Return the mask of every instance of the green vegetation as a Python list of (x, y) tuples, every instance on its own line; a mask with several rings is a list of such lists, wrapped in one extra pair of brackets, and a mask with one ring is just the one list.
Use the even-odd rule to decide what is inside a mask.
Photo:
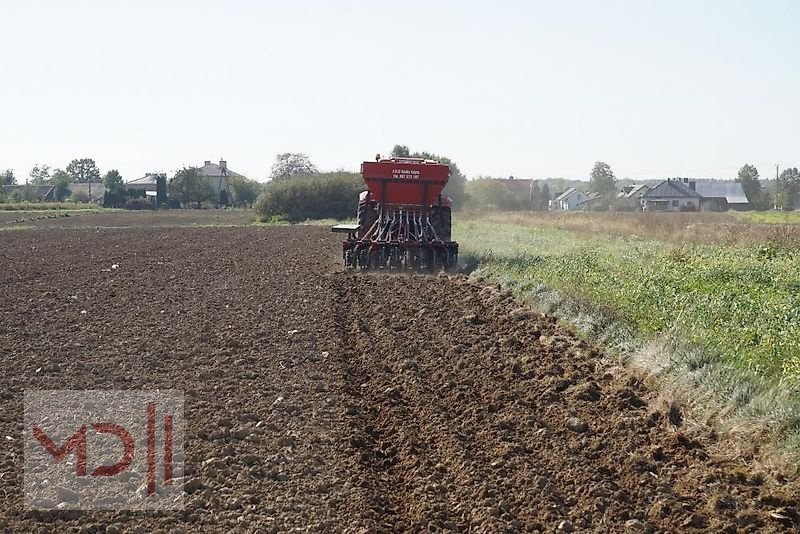
[(600, 310), (626, 325), (643, 340), (671, 333), (741, 369), (747, 369), (769, 377), (797, 380), (800, 376), (800, 255), (795, 248), (787, 248), (775, 243), (746, 246), (719, 246), (679, 244), (599, 233), (591, 235), (550, 227), (474, 220), (458, 222), (454, 231), (461, 245), (462, 256), (467, 263), (477, 264), (481, 274), (530, 296), (553, 289), (590, 309)]
[(796, 473), (800, 455), (800, 249), (797, 245), (800, 226), (785, 224), (757, 224), (742, 222), (752, 218), (763, 222), (782, 223), (777, 214), (657, 214), (516, 214), (457, 221), (453, 234), (460, 243), (462, 264), (467, 271), (510, 288), (522, 299), (568, 322), (589, 338), (612, 350), (622, 361), (639, 368), (660, 391), (660, 397), (687, 407), (694, 417), (705, 420), (738, 443), (755, 443), (767, 458)]
[(443, 191), (443, 195), (451, 197), (453, 201), (454, 209), (459, 210), (464, 205), (467, 198), (466, 191), (467, 178), (461, 171), (456, 163), (448, 157), (442, 156), (426, 151), (418, 151), (412, 152), (407, 145), (395, 145), (391, 153), (391, 157), (408, 158), (417, 158), (430, 159), (449, 166), (450, 172), (450, 176), (448, 182)]
[(748, 212), (736, 213), (735, 215), (751, 223), (770, 224), (793, 225), (800, 225), (800, 211), (791, 212), (777, 211), (770, 211), (768, 212)]
[(230, 178), (229, 182), (230, 184), (231, 196), (230, 200), (235, 207), (251, 207), (256, 200), (263, 188), (262, 184), (254, 180), (249, 179), (243, 176), (235, 176)]
[[(480, 177), (466, 182), (466, 200), (464, 208), (470, 211), (479, 212), (498, 211), (519, 211), (528, 210), (543, 211), (548, 209), (548, 204), (551, 198), (549, 187), (545, 183), (542, 187), (537, 180), (533, 182), (498, 179), (490, 177)], [(509, 188), (511, 184), (526, 184), (531, 183), (526, 194), (519, 194), (519, 190), (515, 191)], [(523, 185), (522, 189), (528, 189)]]
[(210, 182), (200, 175), (198, 167), (184, 167), (176, 172), (170, 182), (170, 197), (178, 200), (183, 206), (187, 206), (204, 202), (214, 200), (215, 194), (214, 190)]
[(316, 167), (310, 160), (306, 154), (300, 153), (282, 153), (277, 155), (270, 172), (270, 181), (276, 181), (287, 180), (298, 175), (307, 175), (319, 173)]
[(87, 210), (100, 211), (102, 210), (96, 205), (78, 203), (62, 202), (9, 202), (7, 203), (0, 203), (0, 211), (18, 211), (31, 212), (54, 211), (83, 211)]
[(269, 182), (264, 191), (253, 206), (261, 222), (280, 220), (296, 222), (312, 219), (343, 219), (353, 217), (356, 211), (359, 193), (365, 189), (360, 173), (334, 172), (295, 176), (290, 179)]

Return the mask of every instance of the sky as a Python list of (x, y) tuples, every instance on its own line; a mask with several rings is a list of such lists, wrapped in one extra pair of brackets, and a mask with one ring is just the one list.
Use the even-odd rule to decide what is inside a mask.
[(800, 0), (542, 1), (246, 1), (64, 1), (0, 0), (0, 169), (13, 168), (21, 182), (35, 163), (64, 168), (72, 158), (94, 157), (102, 173), (116, 167), (126, 180), (225, 158), (231, 170), (264, 181), (278, 152), (305, 152), (320, 170), (358, 170), (360, 163), (399, 144), (451, 157), (467, 175), (587, 179), (595, 160), (609, 163), (618, 178), (651, 179), (670, 177), (732, 178), (744, 163), (756, 164), (763, 178), (775, 175), (775, 165), (800, 167)]

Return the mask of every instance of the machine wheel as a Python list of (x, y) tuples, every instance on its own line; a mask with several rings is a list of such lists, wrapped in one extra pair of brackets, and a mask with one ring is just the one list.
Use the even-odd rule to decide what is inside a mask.
[(378, 214), (375, 202), (369, 201), (365, 201), (360, 203), (359, 203), (357, 215), (358, 219), (359, 229), (357, 235), (357, 239), (363, 239), (366, 234), (378, 218)]
[(370, 254), (368, 248), (363, 248), (359, 254), (359, 267), (363, 270), (369, 269)]
[(429, 212), (429, 218), (434, 229), (441, 240), (445, 242), (451, 241), (451, 208), (444, 206), (432, 206)]

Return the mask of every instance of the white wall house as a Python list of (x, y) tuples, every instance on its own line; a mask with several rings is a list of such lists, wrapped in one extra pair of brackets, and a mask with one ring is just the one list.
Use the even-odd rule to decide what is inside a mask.
[(695, 211), (700, 209), (702, 195), (695, 191), (695, 182), (688, 182), (684, 183), (677, 179), (675, 180), (669, 179), (644, 193), (641, 197), (642, 209), (645, 211)]
[(550, 201), (549, 205), (551, 210), (569, 210), (584, 209), (584, 203), (591, 198), (585, 193), (575, 188), (571, 188), (566, 191), (554, 199)]

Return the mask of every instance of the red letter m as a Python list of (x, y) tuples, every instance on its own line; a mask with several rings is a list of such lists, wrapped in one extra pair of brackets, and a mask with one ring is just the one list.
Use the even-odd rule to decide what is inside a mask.
[(74, 434), (59, 448), (38, 426), (34, 425), (33, 430), (33, 434), (44, 448), (58, 461), (63, 460), (71, 451), (75, 451), (77, 460), (76, 471), (76, 476), (86, 476), (87, 453), (86, 444), (86, 425), (81, 426), (78, 431)]

